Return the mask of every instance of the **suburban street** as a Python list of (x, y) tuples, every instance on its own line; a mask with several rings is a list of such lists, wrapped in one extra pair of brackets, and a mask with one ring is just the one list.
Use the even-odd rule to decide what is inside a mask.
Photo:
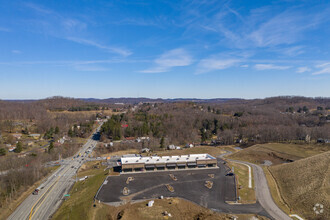
[[(80, 166), (85, 162), (84, 158), (85, 158), (87, 150), (93, 150), (97, 142), (95, 137), (99, 130), (102, 124), (96, 129), (96, 131), (88, 140), (78, 152), (72, 157), (64, 159), (64, 161), (60, 167), (39, 186), (40, 190), (38, 195), (29, 195), (20, 205), (9, 217), (8, 219), (16, 220), (19, 219), (47, 219), (54, 213), (61, 203), (63, 199), (65, 194), (69, 193), (69, 190), (76, 180), (76, 173)], [(82, 154), (78, 157), (76, 156)]]

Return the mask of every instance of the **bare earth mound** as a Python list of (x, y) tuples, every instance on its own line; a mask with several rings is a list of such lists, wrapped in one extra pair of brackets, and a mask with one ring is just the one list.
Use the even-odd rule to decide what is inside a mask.
[[(108, 206), (104, 204), (100, 203), (100, 210), (97, 211), (94, 219), (106, 219), (104, 218), (112, 220), (112, 219), (131, 220), (131, 219), (138, 220), (161, 220), (165, 219), (182, 220), (224, 220), (233, 219), (233, 217), (238, 217), (238, 219), (246, 220), (255, 219), (266, 220), (266, 217), (249, 214), (226, 214), (218, 213), (190, 202), (183, 199), (175, 198), (166, 198), (161, 200), (157, 199), (152, 207), (147, 206), (148, 201), (124, 205), (119, 207)], [(164, 214), (165, 212), (170, 213), (171, 217)]]
[[(283, 198), (294, 210), (307, 219), (330, 219), (330, 172), (329, 168), (330, 164), (330, 151), (324, 153), (303, 159), (291, 163), (273, 166), (269, 168), (276, 180)], [(316, 214), (312, 208), (317, 204), (323, 204), (323, 214)], [(317, 210), (320, 211), (320, 206), (316, 206)]]

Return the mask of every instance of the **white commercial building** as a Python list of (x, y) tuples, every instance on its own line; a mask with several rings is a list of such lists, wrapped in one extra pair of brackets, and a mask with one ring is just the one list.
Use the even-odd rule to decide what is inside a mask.
[(217, 163), (216, 158), (208, 154), (191, 154), (189, 155), (167, 156), (155, 156), (145, 157), (139, 156), (123, 157), (121, 158), (122, 172), (146, 171), (163, 170), (183, 169), (190, 168), (197, 168), (216, 167)]

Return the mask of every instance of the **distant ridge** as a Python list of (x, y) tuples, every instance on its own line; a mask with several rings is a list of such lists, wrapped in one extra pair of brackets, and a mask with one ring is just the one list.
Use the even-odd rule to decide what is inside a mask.
[(105, 99), (85, 98), (80, 98), (80, 100), (82, 100), (86, 102), (106, 103), (113, 104), (117, 103), (132, 104), (136, 104), (141, 102), (146, 103), (164, 103), (183, 102), (187, 102), (208, 103), (223, 103), (228, 101), (237, 100), (242, 100), (244, 99), (232, 98), (221, 98), (207, 99), (187, 98), (182, 98), (166, 99), (156, 98), (158, 99), (144, 98), (126, 98), (122, 97), (124, 98), (109, 98)]
[(272, 104), (277, 103), (283, 105), (283, 104), (290, 105), (296, 105), (300, 104), (303, 106), (310, 102), (321, 104), (329, 105), (330, 101), (330, 97), (314, 97), (292, 96), (282, 96), (263, 98), (250, 99), (234, 98), (213, 98), (209, 99), (191, 98), (175, 98), (171, 99), (155, 98), (144, 98), (146, 97), (133, 98), (129, 97), (113, 98), (100, 99), (96, 98), (75, 98), (58, 96), (54, 96), (43, 99), (0, 99), (0, 101), (8, 102), (23, 103), (31, 103), (41, 101), (41, 102), (45, 101), (48, 102), (52, 100), (72, 100), (85, 102), (89, 103), (112, 104), (119, 103), (128, 104), (149, 103), (167, 103), (184, 102), (207, 103), (212, 103), (216, 104), (223, 103), (239, 104), (248, 103), (256, 105), (265, 104)]

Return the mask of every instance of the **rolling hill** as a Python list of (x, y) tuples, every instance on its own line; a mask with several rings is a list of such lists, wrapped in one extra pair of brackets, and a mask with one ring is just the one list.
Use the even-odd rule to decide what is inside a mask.
[[(330, 219), (330, 214), (329, 210), (330, 204), (330, 151), (326, 152), (290, 163), (283, 164), (270, 167), (270, 170), (275, 178), (282, 196), (291, 208), (300, 215), (307, 219)], [(323, 214), (315, 214), (313, 208), (317, 204), (323, 204)]]

